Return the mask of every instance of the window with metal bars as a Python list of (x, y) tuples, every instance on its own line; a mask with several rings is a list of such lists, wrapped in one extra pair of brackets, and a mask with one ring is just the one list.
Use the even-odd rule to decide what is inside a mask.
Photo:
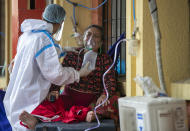
[[(103, 10), (103, 24), (105, 36), (104, 41), (105, 39), (105, 43), (104, 50), (107, 51), (108, 51), (113, 44), (119, 39), (122, 34), (126, 32), (126, 0), (108, 0), (106, 4), (104, 5)], [(124, 42), (122, 42), (120, 47), (120, 51), (116, 66), (115, 67), (119, 75), (124, 75), (125, 77), (126, 71), (126, 46)]]

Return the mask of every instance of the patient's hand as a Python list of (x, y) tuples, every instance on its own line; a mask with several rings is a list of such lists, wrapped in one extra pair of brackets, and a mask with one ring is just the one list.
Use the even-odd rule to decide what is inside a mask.
[(49, 92), (46, 99), (49, 101), (51, 101), (50, 97), (53, 96), (55, 96), (56, 100), (59, 98), (59, 91), (52, 91), (50, 92)]
[[(101, 104), (106, 98), (106, 94), (105, 96), (104, 94), (100, 96), (97, 101), (96, 104), (97, 105)], [(111, 103), (110, 102), (109, 100), (108, 100), (101, 106), (106, 106)]]

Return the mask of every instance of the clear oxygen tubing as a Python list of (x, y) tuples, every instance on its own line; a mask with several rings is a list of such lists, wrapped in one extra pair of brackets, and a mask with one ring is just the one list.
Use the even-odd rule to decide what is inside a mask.
[(78, 54), (77, 63), (77, 67), (76, 70), (78, 68), (79, 58), (80, 53), (86, 48), (82, 48), (82, 50), (81, 48)]
[(156, 0), (148, 0), (149, 4), (150, 11), (152, 19), (153, 26), (155, 38), (155, 43), (156, 55), (156, 59), (157, 63), (158, 73), (160, 84), (161, 89), (165, 91), (166, 93), (166, 89), (164, 80), (163, 69), (162, 65), (161, 52), (160, 44), (161, 38), (160, 30), (159, 25), (158, 18), (157, 7)]
[(117, 55), (116, 56), (117, 52), (117, 49), (120, 43), (126, 41), (127, 41), (127, 39), (123, 39), (121, 40), (117, 43), (115, 50), (114, 59), (114, 60), (112, 64), (105, 73), (104, 73), (102, 78), (103, 82), (104, 89), (106, 93), (106, 98), (101, 104), (97, 105), (94, 109), (95, 116), (98, 124), (96, 126), (88, 128), (89, 129), (85, 129), (85, 131), (87, 131), (95, 129), (99, 127), (100, 127), (100, 121), (99, 120), (96, 112), (97, 108), (98, 108), (104, 104), (108, 99), (109, 98), (109, 94), (106, 87), (105, 82), (104, 80), (106, 75), (115, 64)]
[(103, 5), (108, 1), (106, 0), (104, 0), (101, 4), (94, 8), (90, 8), (86, 6), (73, 2), (69, 1), (71, 0), (66, 0), (67, 2), (73, 5), (73, 16), (75, 24), (76, 25), (75, 13), (75, 9), (77, 5), (78, 6), (91, 10), (96, 10), (97, 9)]

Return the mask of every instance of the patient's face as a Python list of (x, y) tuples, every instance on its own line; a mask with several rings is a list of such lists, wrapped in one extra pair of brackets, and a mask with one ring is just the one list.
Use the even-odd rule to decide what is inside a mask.
[(86, 45), (88, 40), (92, 39), (92, 40), (94, 43), (92, 47), (92, 50), (96, 52), (98, 52), (98, 50), (100, 47), (102, 43), (101, 36), (101, 31), (98, 29), (94, 27), (89, 29), (85, 32), (84, 40), (84, 44)]

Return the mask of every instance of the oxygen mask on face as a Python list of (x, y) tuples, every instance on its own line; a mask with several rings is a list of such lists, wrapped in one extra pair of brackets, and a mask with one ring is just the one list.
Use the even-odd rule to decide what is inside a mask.
[(91, 36), (88, 41), (85, 42), (85, 48), (89, 50), (92, 50), (95, 45), (95, 41), (93, 40), (92, 36)]

